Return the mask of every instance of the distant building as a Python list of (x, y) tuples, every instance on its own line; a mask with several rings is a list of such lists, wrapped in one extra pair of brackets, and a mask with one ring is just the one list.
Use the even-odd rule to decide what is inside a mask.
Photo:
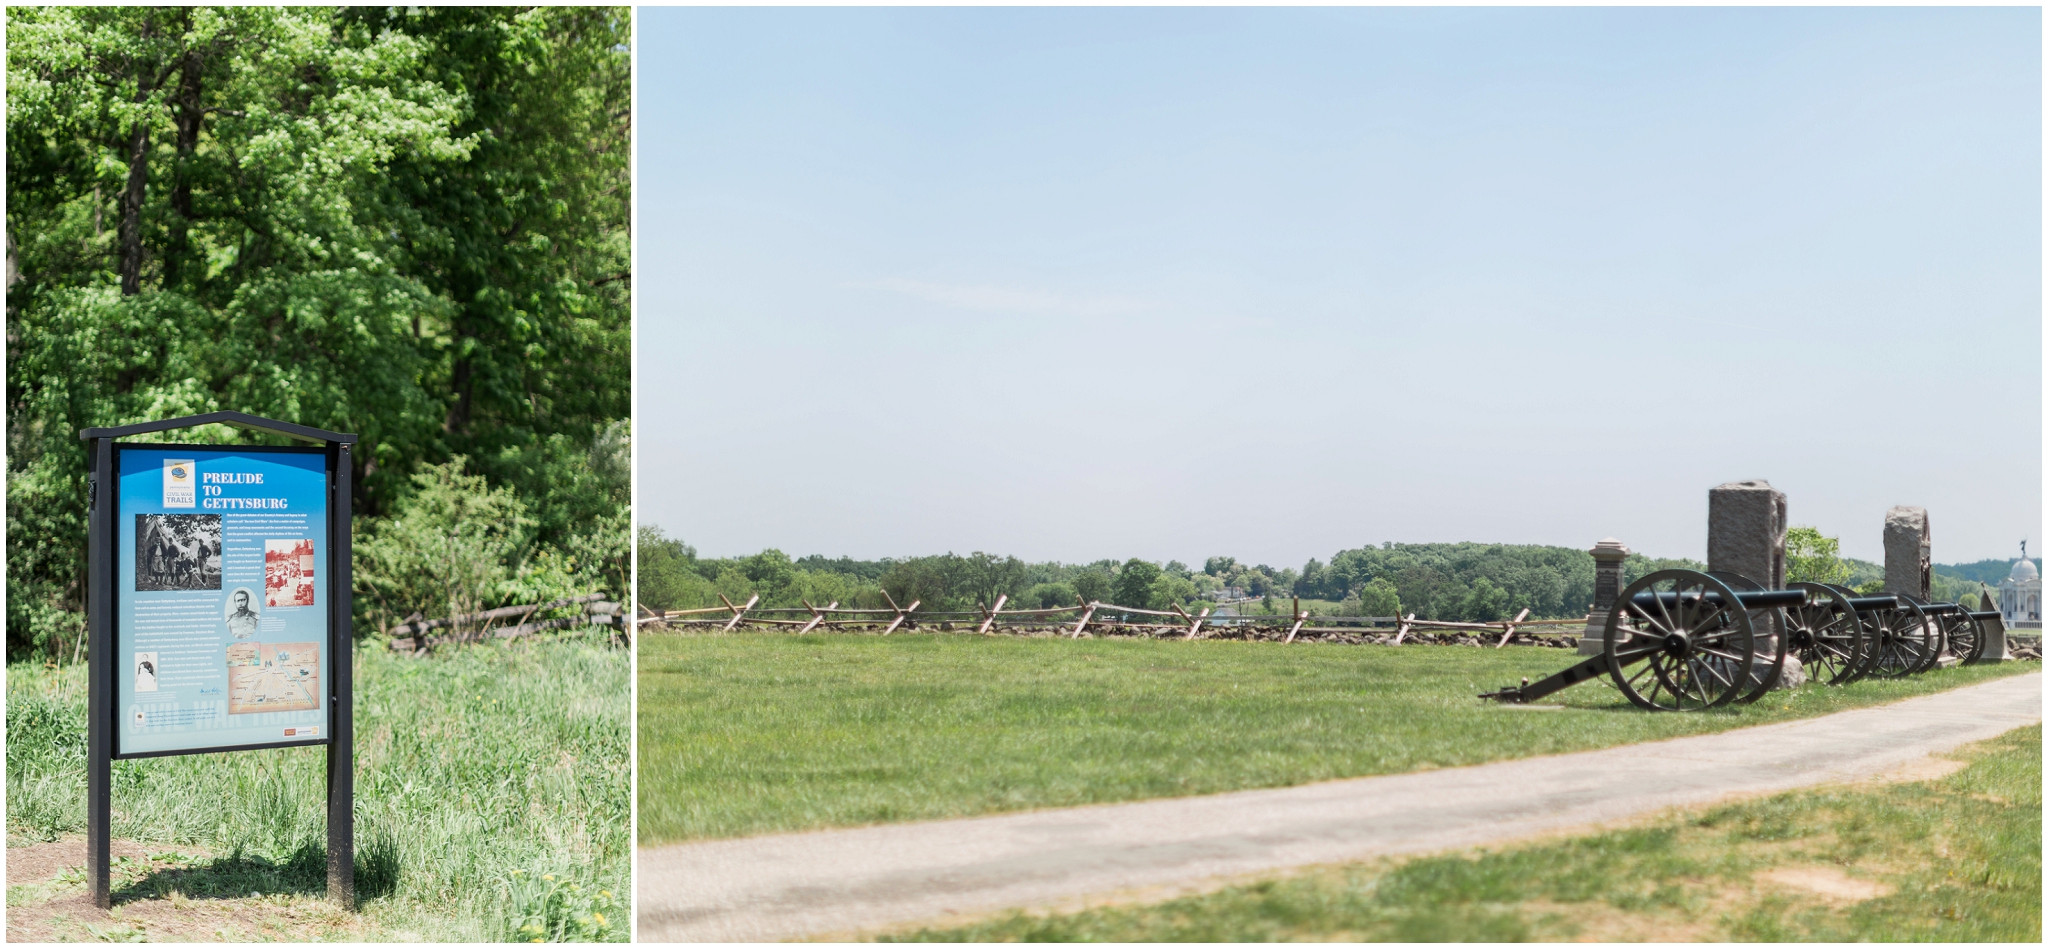
[(1998, 605), (2008, 629), (2040, 629), (2042, 583), (2038, 569), (2031, 559), (2023, 558), (2015, 563), (2008, 578), (1998, 587)]

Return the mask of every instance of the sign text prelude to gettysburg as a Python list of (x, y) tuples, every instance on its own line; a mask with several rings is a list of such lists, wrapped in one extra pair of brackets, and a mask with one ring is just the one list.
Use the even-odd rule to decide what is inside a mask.
[(201, 482), (208, 487), (208, 496), (202, 500), (201, 507), (210, 509), (263, 510), (289, 510), (288, 498), (234, 498), (213, 496), (219, 489), (216, 485), (239, 484), (262, 484), (264, 475), (259, 472), (201, 472)]

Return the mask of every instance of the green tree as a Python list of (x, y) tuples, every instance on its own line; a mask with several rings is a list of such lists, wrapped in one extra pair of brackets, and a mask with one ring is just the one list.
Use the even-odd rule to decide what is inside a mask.
[(1850, 576), (1850, 567), (1839, 558), (1839, 539), (1823, 536), (1816, 527), (1796, 526), (1788, 530), (1785, 543), (1786, 561), (1786, 579), (1789, 583), (1798, 581), (1837, 584), (1845, 582)]
[(1023, 585), (1026, 574), (1025, 564), (1014, 556), (1001, 557), (977, 551), (964, 558), (957, 558), (958, 581), (954, 586), (957, 591), (971, 598), (973, 602), (982, 606), (993, 606), (999, 596), (1007, 595), (1014, 596)]
[(415, 611), (433, 619), (477, 612), (499, 596), (501, 586), (512, 579), (522, 564), (534, 523), (511, 487), (491, 488), (483, 477), (463, 473), (465, 459), (459, 457), (446, 464), (426, 468), (414, 476), (415, 488), (390, 518), (378, 522), (358, 540), (354, 550), (359, 587), (373, 596), (372, 622), (383, 627)]
[(1169, 610), (1178, 605), (1184, 609), (1197, 598), (1198, 590), (1192, 581), (1181, 575), (1162, 571), (1159, 577), (1154, 580), (1143, 604), (1136, 604), (1148, 609)]
[(1090, 571), (1075, 576), (1072, 582), (1077, 597), (1086, 602), (1106, 602), (1111, 600), (1114, 589), (1112, 578), (1100, 572)]
[(1114, 581), (1113, 596), (1116, 605), (1138, 608), (1151, 608), (1153, 586), (1163, 574), (1158, 565), (1133, 557), (1121, 566)]
[(1508, 591), (1494, 585), (1489, 578), (1482, 576), (1475, 581), (1470, 589), (1461, 613), (1466, 622), (1489, 622), (1506, 618), (1509, 601)]
[(1361, 615), (1372, 616), (1401, 616), (1401, 606), (1398, 589), (1394, 583), (1384, 577), (1377, 577), (1359, 590), (1359, 608)]
[(1076, 589), (1072, 584), (1061, 582), (1035, 584), (1019, 597), (1018, 604), (1021, 608), (1036, 609), (1045, 609), (1076, 606), (1079, 599)]
[(680, 540), (666, 537), (658, 526), (642, 524), (638, 533), (638, 599), (641, 604), (652, 610), (684, 609), (708, 605), (700, 600), (711, 599), (709, 581), (694, 570), (697, 557), (694, 548)]
[[(356, 512), (374, 520), (398, 510), (416, 487), (411, 474), (460, 456), (493, 484), (516, 488), (556, 571), (595, 587), (624, 588), (627, 538), (623, 479), (607, 478), (593, 460), (629, 406), (627, 11), (621, 8), (266, 8), (22, 7), (8, 11), (8, 654), (53, 650), (76, 626), (83, 573), (83, 428), (230, 408), (357, 434)], [(188, 432), (191, 440), (264, 442), (235, 430)]]
[(881, 577), (880, 585), (900, 606), (908, 608), (913, 602), (920, 602), (925, 610), (943, 610), (949, 608), (951, 596), (947, 573), (943, 568), (942, 558), (927, 557), (904, 560), (891, 564)]

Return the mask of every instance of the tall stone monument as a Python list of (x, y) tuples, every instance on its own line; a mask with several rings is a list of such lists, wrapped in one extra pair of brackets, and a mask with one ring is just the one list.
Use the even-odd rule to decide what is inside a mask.
[(1595, 562), (1594, 601), (1589, 612), (1587, 627), (1579, 643), (1578, 655), (1594, 655), (1603, 652), (1605, 624), (1610, 611), (1623, 588), (1623, 564), (1630, 551), (1628, 547), (1617, 539), (1610, 537), (1600, 541), (1589, 551)]
[(1884, 530), (1885, 566), (1884, 592), (1909, 594), (1924, 599), (1931, 597), (1931, 540), (1927, 513), (1924, 508), (1908, 506), (1894, 506), (1887, 512)]
[(1783, 589), (1785, 585), (1785, 542), (1788, 527), (1786, 496), (1761, 479), (1723, 484), (1709, 491), (1708, 570), (1736, 573), (1756, 582), (1767, 589)]
[[(1786, 495), (1760, 479), (1722, 484), (1709, 491), (1708, 570), (1739, 574), (1769, 590), (1786, 588), (1785, 545), (1788, 528)], [(1778, 631), (1774, 611), (1760, 610), (1750, 612), (1758, 638), (1756, 649), (1759, 657), (1775, 654)], [(1787, 656), (1777, 688), (1792, 688), (1804, 683), (1805, 676), (1796, 657)], [(1759, 659), (1759, 665), (1767, 671), (1768, 663)]]

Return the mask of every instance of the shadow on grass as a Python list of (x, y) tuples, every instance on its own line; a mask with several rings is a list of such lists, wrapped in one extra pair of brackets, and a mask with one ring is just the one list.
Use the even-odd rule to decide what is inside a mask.
[[(193, 860), (188, 864), (154, 868), (138, 879), (116, 888), (112, 896), (116, 905), (143, 900), (164, 899), (176, 892), (190, 899), (226, 899), (281, 895), (324, 896), (327, 892), (327, 852), (323, 844), (307, 842), (281, 861), (249, 855), (239, 848), (225, 857)], [(394, 893), (401, 870), (399, 850), (394, 837), (379, 833), (362, 842), (355, 857), (355, 883), (358, 902), (377, 899)]]

